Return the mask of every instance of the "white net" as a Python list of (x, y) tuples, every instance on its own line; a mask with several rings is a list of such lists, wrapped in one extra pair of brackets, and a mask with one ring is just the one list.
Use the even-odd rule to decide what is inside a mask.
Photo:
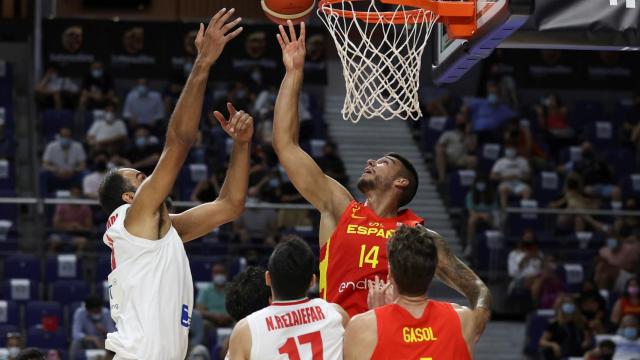
[(401, 5), (389, 12), (380, 12), (375, 0), (367, 0), (369, 4), (366, 11), (370, 14), (368, 21), (358, 20), (352, 0), (344, 0), (336, 3), (323, 3), (317, 13), (332, 35), (342, 62), (346, 86), (346, 94), (342, 112), (344, 119), (356, 122), (363, 118), (382, 118), (386, 120), (396, 118), (417, 120), (422, 116), (418, 95), (422, 55), (438, 15), (429, 10), (424, 9), (406, 8)]

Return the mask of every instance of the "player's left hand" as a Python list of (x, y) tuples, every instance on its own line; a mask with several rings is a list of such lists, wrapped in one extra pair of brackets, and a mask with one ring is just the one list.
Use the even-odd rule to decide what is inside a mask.
[(379, 307), (395, 302), (395, 292), (393, 286), (390, 281), (386, 282), (378, 277), (376, 275), (375, 280), (367, 280), (367, 283), (369, 290), (367, 301), (369, 309), (373, 309)]
[(227, 103), (227, 108), (229, 112), (229, 120), (227, 120), (223, 114), (218, 111), (214, 111), (214, 115), (221, 125), (226, 133), (237, 143), (241, 144), (245, 144), (251, 141), (253, 133), (253, 117), (244, 111), (237, 111), (231, 102)]

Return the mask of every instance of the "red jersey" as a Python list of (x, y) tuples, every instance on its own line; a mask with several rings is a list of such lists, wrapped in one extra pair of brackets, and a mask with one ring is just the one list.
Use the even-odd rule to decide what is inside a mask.
[(367, 280), (374, 280), (376, 275), (386, 282), (388, 274), (387, 242), (397, 227), (398, 222), (412, 227), (424, 221), (410, 210), (403, 210), (394, 218), (380, 218), (370, 208), (354, 200), (349, 205), (342, 215), (332, 236), (320, 250), (320, 281), (319, 286), (320, 296), (329, 302), (338, 304), (352, 317), (368, 310), (367, 299), (368, 292), (367, 285)]
[(640, 316), (640, 304), (634, 305), (629, 298), (625, 297), (620, 298), (621, 307), (621, 313), (623, 317), (627, 315), (629, 315)]
[(462, 334), (462, 330), (460, 318), (451, 304), (429, 300), (421, 317), (416, 320), (407, 310), (396, 304), (391, 304), (375, 309), (377, 325), (377, 344), (371, 359), (400, 359), (409, 360), (442, 359), (471, 360), (467, 345)]

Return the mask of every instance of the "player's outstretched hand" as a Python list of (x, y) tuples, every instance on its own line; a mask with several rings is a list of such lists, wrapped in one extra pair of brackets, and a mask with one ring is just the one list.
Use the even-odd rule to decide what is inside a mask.
[(253, 120), (252, 116), (245, 112), (236, 110), (232, 103), (228, 102), (227, 105), (229, 116), (228, 121), (223, 114), (218, 111), (214, 111), (214, 115), (225, 131), (236, 143), (245, 144), (251, 141), (253, 133)]
[(396, 298), (394, 288), (390, 281), (386, 282), (380, 279), (377, 275), (374, 280), (367, 280), (367, 285), (369, 289), (367, 300), (368, 305), (369, 309), (372, 309), (386, 305), (394, 302)]
[(300, 25), (300, 34), (297, 38), (295, 28), (292, 22), (289, 19), (287, 22), (289, 31), (289, 35), (285, 30), (284, 26), (280, 25), (279, 28), (280, 33), (276, 35), (283, 53), (283, 62), (287, 71), (303, 70), (306, 52), (306, 45), (305, 41), (306, 33), (305, 24), (303, 21)]
[(198, 60), (199, 60), (210, 66), (219, 58), (227, 42), (236, 37), (243, 31), (242, 27), (233, 30), (234, 27), (239, 24), (242, 19), (239, 17), (234, 20), (228, 22), (229, 18), (234, 14), (235, 9), (227, 10), (224, 8), (213, 16), (206, 28), (201, 22), (200, 28), (196, 37), (195, 44), (198, 51)]

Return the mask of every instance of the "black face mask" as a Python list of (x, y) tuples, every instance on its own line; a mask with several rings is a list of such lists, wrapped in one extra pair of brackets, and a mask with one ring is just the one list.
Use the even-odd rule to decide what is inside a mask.
[(612, 360), (613, 358), (613, 354), (609, 355), (606, 355), (604, 354), (600, 356), (600, 360)]
[(95, 167), (98, 172), (105, 172), (107, 168), (107, 163), (104, 161), (98, 161), (97, 163), (96, 161)]
[(461, 131), (464, 131), (466, 128), (467, 124), (465, 123), (458, 123), (457, 125), (456, 123), (456, 128)]

